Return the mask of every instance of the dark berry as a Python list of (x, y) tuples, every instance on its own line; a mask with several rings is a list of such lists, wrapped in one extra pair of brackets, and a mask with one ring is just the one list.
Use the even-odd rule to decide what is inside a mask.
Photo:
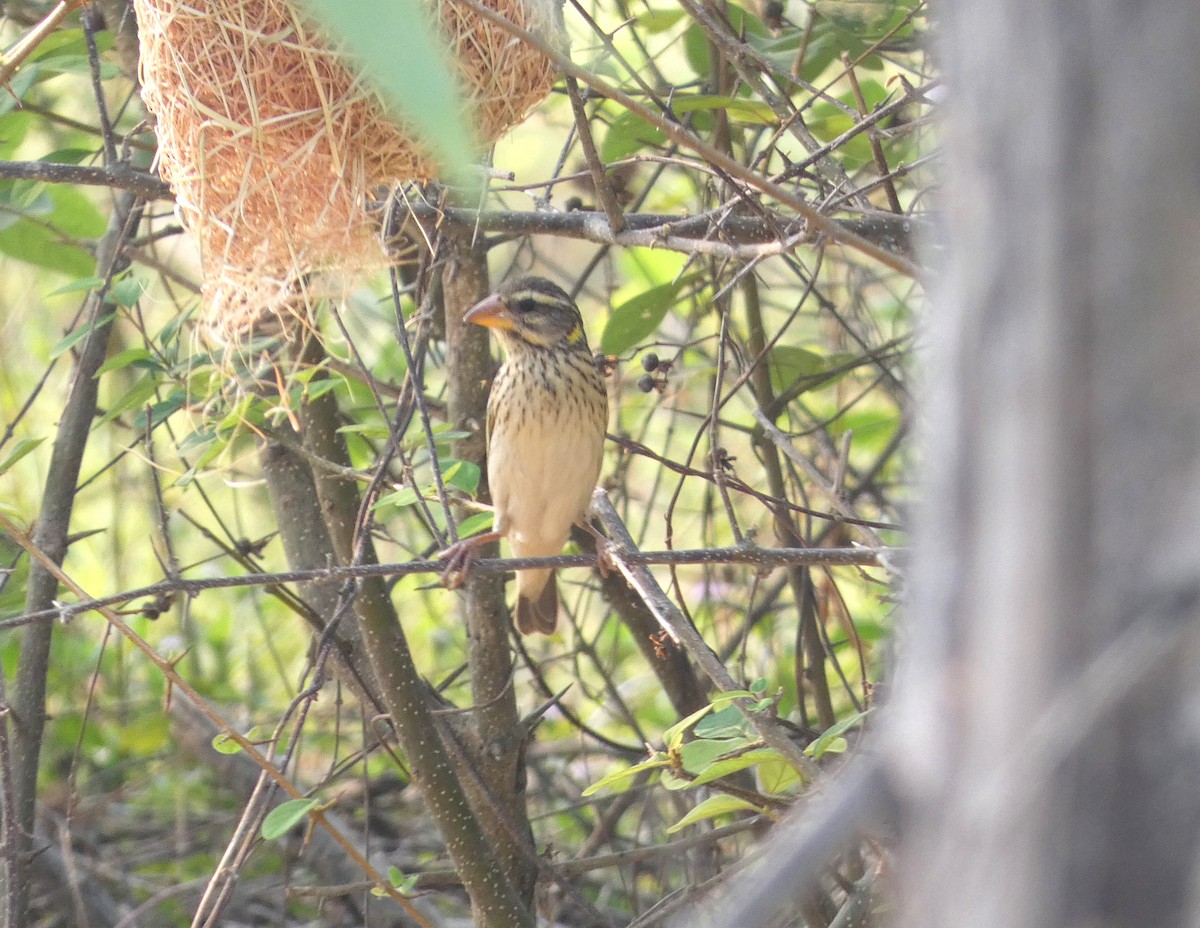
[(638, 388), (644, 393), (650, 393), (655, 389), (656, 385), (655, 379), (651, 375), (647, 374), (641, 377), (638, 382)]
[(659, 358), (656, 354), (651, 352), (644, 355), (641, 360), (642, 368), (648, 373), (652, 373), (658, 369), (660, 364)]

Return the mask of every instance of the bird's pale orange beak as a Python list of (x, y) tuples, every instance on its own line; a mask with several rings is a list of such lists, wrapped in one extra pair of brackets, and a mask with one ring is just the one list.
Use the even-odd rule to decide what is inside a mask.
[(498, 296), (493, 294), (473, 306), (464, 316), (464, 320), (482, 326), (501, 329), (514, 329), (514, 319)]

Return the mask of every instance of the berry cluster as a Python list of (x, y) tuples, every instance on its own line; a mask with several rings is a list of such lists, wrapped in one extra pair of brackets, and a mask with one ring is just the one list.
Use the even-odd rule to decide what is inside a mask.
[(661, 394), (665, 389), (672, 362), (667, 360), (661, 360), (654, 352), (648, 352), (641, 358), (641, 364), (645, 373), (638, 381), (638, 387), (644, 394), (656, 390)]

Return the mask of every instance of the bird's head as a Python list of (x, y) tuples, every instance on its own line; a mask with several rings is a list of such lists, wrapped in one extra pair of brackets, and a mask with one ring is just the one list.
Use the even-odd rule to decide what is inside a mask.
[(571, 298), (558, 286), (541, 277), (524, 277), (504, 284), (495, 293), (476, 304), (464, 317), (466, 321), (494, 329), (509, 352), (527, 347), (538, 349), (569, 349), (589, 353), (581, 315)]

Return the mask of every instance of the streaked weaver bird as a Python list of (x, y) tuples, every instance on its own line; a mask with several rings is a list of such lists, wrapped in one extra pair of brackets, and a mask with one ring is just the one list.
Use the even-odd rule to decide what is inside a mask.
[[(492, 384), (487, 411), (488, 482), (496, 515), (492, 533), (470, 539), (447, 552), (451, 559), (446, 574), (459, 568), (473, 546), (500, 537), (506, 538), (514, 558), (560, 555), (573, 523), (585, 525), (586, 513), (600, 472), (608, 409), (604, 377), (590, 353), (579, 310), (569, 296), (556, 285), (540, 277), (527, 277), (506, 283), (467, 312), (465, 320), (494, 330), (506, 356)], [(516, 624), (522, 634), (554, 632), (560, 604), (554, 569), (517, 570)]]

